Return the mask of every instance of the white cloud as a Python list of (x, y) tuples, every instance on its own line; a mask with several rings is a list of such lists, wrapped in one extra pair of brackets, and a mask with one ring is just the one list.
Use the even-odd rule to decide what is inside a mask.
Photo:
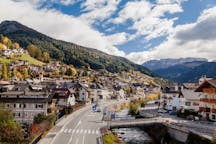
[(109, 40), (108, 41), (112, 43), (112, 45), (120, 45), (126, 42), (129, 38), (129, 34), (128, 34), (124, 32), (120, 33), (118, 33), (111, 35), (105, 37)]
[(156, 4), (148, 2), (149, 1), (143, 0), (142, 1), (138, 1), (128, 2), (124, 7), (119, 13), (117, 17), (111, 20), (110, 21), (116, 24), (120, 24), (123, 23), (128, 20), (130, 20), (134, 23), (129, 28), (137, 31), (134, 37), (135, 38), (138, 36), (143, 36), (146, 41), (165, 35), (169, 34), (172, 30), (174, 22), (177, 18), (173, 18), (167, 19), (169, 18), (163, 18), (166, 13), (172, 14), (180, 12), (184, 11), (183, 10), (180, 4), (180, 0), (159, 0)]
[(110, 17), (117, 9), (117, 7), (120, 2), (120, 0), (87, 0), (81, 4), (82, 11), (84, 12), (80, 17), (80, 19), (84, 21), (89, 24), (92, 24), (96, 22), (97, 21), (102, 21)]
[(202, 14), (201, 14), (195, 23), (188, 24), (182, 25), (177, 26), (168, 37), (166, 41), (161, 44), (150, 51), (138, 52), (131, 53), (126, 56), (129, 59), (135, 62), (140, 64), (148, 60), (153, 59), (170, 58), (191, 57), (206, 58), (210, 60), (216, 60), (215, 56), (216, 52), (215, 46), (216, 44), (216, 24), (215, 26), (216, 20), (215, 22), (216, 16), (216, 7), (205, 10)]
[(83, 46), (94, 48), (100, 50), (109, 54), (124, 56), (124, 52), (119, 50), (110, 43), (103, 34), (95, 30), (88, 25), (84, 24), (81, 20), (72, 16), (65, 15), (60, 12), (53, 9), (39, 9), (41, 10), (36, 9), (34, 5), (26, 1), (21, 2), (17, 2), (5, 0), (0, 1), (0, 21), (9, 20), (15, 20), (20, 22), (36, 30), (54, 38), (71, 42), (76, 43)]

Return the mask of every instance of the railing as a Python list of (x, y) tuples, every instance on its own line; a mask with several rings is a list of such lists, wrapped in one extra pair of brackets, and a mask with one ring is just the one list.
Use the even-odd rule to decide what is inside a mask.
[(216, 109), (212, 109), (212, 113), (216, 113)]
[(212, 103), (216, 103), (216, 99), (206, 98), (200, 98), (200, 101), (205, 102)]
[(199, 108), (199, 112), (210, 112), (212, 110), (210, 108), (200, 107)]

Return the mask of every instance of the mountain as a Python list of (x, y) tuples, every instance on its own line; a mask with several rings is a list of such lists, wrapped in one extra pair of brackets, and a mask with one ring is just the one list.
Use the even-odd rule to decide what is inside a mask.
[(186, 59), (180, 58), (182, 59), (170, 59), (154, 60), (144, 63), (145, 66), (152, 70), (157, 74), (167, 79), (177, 82), (181, 83), (184, 82), (197, 82), (199, 78), (203, 75), (205, 75), (208, 77), (216, 77), (216, 62), (209, 62), (205, 59), (199, 58), (184, 58)]
[(154, 76), (154, 73), (148, 69), (143, 66), (139, 65), (136, 64), (126, 59), (126, 58), (109, 55), (98, 50), (85, 47), (76, 44), (63, 41), (54, 39), (38, 32), (19, 23), (15, 21), (5, 21), (0, 24), (0, 33), (8, 37), (13, 41), (15, 41), (19, 43), (22, 47), (26, 48), (29, 44), (33, 44), (40, 48), (43, 52), (44, 51), (48, 52), (52, 58), (59, 60), (67, 64), (72, 64), (76, 67), (78, 68), (90, 66), (90, 68), (97, 70), (98, 69), (105, 69), (110, 72), (116, 72), (134, 70), (139, 71), (145, 74), (152, 76)]
[(208, 77), (216, 77), (216, 62), (208, 62), (204, 63), (196, 67), (195, 67), (188, 71), (184, 72), (179, 76), (173, 79), (173, 80), (181, 83), (184, 82), (198, 82), (198, 80), (201, 76), (206, 75)]
[(198, 63), (198, 65), (201, 61), (201, 63), (203, 62), (207, 62), (207, 59), (201, 58), (181, 58), (177, 59), (168, 59), (152, 60), (148, 61), (144, 63), (143, 62), (143, 66), (144, 66), (150, 69), (151, 70), (156, 71), (154, 70), (164, 69), (172, 66), (188, 63), (193, 64), (194, 62), (194, 64)]

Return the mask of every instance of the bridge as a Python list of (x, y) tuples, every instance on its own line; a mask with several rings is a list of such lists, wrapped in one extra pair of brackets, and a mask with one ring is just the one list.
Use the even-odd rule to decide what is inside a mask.
[(206, 127), (205, 127), (201, 125), (191, 125), (189, 122), (188, 124), (184, 123), (179, 123), (173, 122), (167, 119), (165, 119), (161, 117), (156, 117), (158, 118), (140, 119), (133, 119), (125, 120), (127, 119), (121, 120), (117, 120), (107, 121), (107, 124), (108, 128), (118, 128), (133, 127), (137, 127), (145, 125), (160, 124), (167, 126), (169, 134), (173, 137), (182, 142), (186, 142), (189, 132), (200, 136), (209, 140), (212, 140), (212, 135), (214, 131), (214, 128)]

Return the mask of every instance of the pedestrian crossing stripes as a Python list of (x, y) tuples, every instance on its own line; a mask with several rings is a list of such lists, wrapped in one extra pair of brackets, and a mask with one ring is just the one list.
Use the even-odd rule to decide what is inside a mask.
[(99, 134), (99, 130), (85, 129), (61, 129), (60, 133), (61, 132), (64, 133), (68, 133), (81, 134), (90, 134), (95, 135), (93, 134), (98, 135)]

